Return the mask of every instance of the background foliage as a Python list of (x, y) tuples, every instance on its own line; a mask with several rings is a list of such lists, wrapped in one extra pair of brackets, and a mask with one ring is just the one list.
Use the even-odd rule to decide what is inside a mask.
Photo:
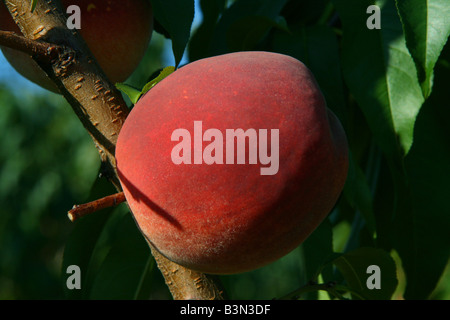
[[(200, 0), (194, 8), (194, 1), (178, 0), (152, 0), (157, 24), (147, 55), (127, 83), (140, 88), (166, 65), (181, 65), (202, 58), (234, 51), (261, 50), (285, 53), (303, 61), (314, 73), (330, 107), (343, 123), (350, 145), (350, 171), (345, 189), (334, 210), (306, 242), (287, 256), (268, 266), (248, 273), (219, 277), (228, 296), (237, 299), (267, 299), (293, 296), (301, 292), (297, 290), (312, 280), (322, 283), (333, 281), (335, 289), (300, 295), (306, 299), (348, 298), (391, 299), (450, 299), (448, 263), (449, 259), (450, 193), (450, 129), (449, 122), (450, 46), (447, 42), (450, 31), (450, 4), (445, 0), (378, 0), (317, 0)], [(3, 134), (0, 144), (0, 299), (69, 298), (112, 299), (163, 299), (171, 298), (146, 245), (125, 205), (96, 213), (72, 224), (64, 214), (76, 203), (81, 203), (115, 192), (107, 182), (98, 178), (99, 160), (92, 142), (62, 97), (33, 89), (2, 75), (0, 89), (0, 129)], [(372, 264), (380, 265), (382, 273), (382, 291), (365, 289), (366, 267)], [(66, 266), (78, 264), (82, 271), (82, 290), (65, 290)], [(381, 29), (370, 30), (365, 26), (370, 14), (365, 11), (373, 3), (381, 8)]]

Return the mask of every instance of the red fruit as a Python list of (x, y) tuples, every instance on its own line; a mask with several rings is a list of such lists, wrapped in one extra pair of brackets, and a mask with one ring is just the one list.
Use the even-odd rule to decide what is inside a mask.
[[(112, 83), (121, 82), (127, 79), (136, 68), (144, 55), (152, 35), (153, 27), (152, 8), (147, 0), (124, 0), (120, 1), (104, 0), (61, 0), (65, 10), (70, 5), (76, 5), (80, 7), (81, 15), (81, 27), (79, 31), (101, 67)], [(12, 66), (26, 78), (51, 91), (58, 92), (56, 87), (39, 67), (28, 55), (2, 46), (3, 53)], [(22, 34), (4, 5), (0, 2), (0, 30), (13, 31)]]
[[(289, 56), (265, 52), (239, 52), (200, 60), (189, 64), (176, 71), (150, 90), (133, 108), (119, 135), (116, 153), (119, 175), (127, 201), (142, 232), (161, 253), (171, 260), (192, 269), (208, 273), (228, 274), (248, 271), (270, 263), (290, 252), (305, 240), (333, 208), (343, 188), (347, 173), (348, 161), (348, 149), (345, 134), (337, 117), (329, 110), (312, 74), (301, 62)], [(245, 164), (230, 164), (232, 159), (237, 160), (238, 150), (244, 146), (242, 141), (236, 143), (236, 148), (227, 150), (227, 129), (253, 129), (260, 140), (251, 149), (249, 140), (245, 146)], [(258, 162), (250, 163), (252, 153), (264, 147), (264, 132), (267, 128), (267, 146), (272, 157), (278, 151), (278, 167), (274, 157), (269, 165), (258, 152)], [(181, 146), (188, 146), (188, 140), (179, 138), (175, 133), (190, 133), (193, 147), (190, 156), (187, 147), (180, 153)], [(204, 132), (213, 133), (215, 140), (204, 138), (201, 146), (199, 140)], [(191, 160), (191, 164), (174, 164), (172, 154), (179, 163), (181, 157)], [(279, 144), (271, 140), (276, 134), (279, 129)], [(224, 163), (205, 164), (213, 158)], [(197, 132), (201, 121), (202, 133), (194, 133), (194, 121)], [(264, 174), (261, 168), (271, 168)], [(234, 157), (227, 156), (234, 149)], [(223, 134), (222, 147), (219, 133)]]

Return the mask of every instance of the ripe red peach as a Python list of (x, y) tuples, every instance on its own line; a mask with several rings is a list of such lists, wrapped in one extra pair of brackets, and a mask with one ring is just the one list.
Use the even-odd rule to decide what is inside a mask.
[[(289, 56), (266, 52), (238, 52), (195, 61), (179, 69), (159, 83), (139, 100), (128, 117), (119, 135), (116, 151), (118, 172), (128, 204), (142, 233), (167, 258), (188, 268), (207, 273), (226, 274), (245, 272), (265, 265), (282, 257), (301, 244), (328, 215), (336, 203), (346, 180), (348, 164), (348, 148), (345, 134), (339, 120), (327, 107), (323, 96), (312, 74), (303, 63)], [(245, 159), (238, 161), (244, 149)]]
[[(77, 5), (80, 9), (81, 34), (101, 67), (112, 83), (125, 81), (137, 67), (144, 55), (150, 41), (153, 29), (153, 23), (152, 8), (147, 0), (125, 0), (121, 1), (103, 0), (61, 0), (65, 10), (69, 5)], [(25, 77), (38, 85), (54, 92), (59, 92), (56, 87), (34, 61), (28, 55), (6, 47), (1, 47), (5, 57), (16, 70)], [(7, 10), (4, 4), (0, 2), (0, 30), (11, 31), (21, 34), (20, 30)]]

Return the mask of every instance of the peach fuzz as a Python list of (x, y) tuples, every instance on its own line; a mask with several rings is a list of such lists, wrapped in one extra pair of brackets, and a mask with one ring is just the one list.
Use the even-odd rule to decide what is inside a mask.
[[(345, 133), (337, 117), (329, 110), (313, 75), (303, 63), (289, 56), (267, 52), (238, 52), (203, 59), (187, 64), (160, 82), (139, 100), (132, 110), (119, 135), (116, 153), (118, 172), (128, 204), (141, 231), (157, 250), (169, 259), (188, 268), (206, 273), (221, 274), (239, 273), (259, 268), (284, 256), (302, 243), (328, 215), (336, 203), (346, 180), (348, 165), (348, 147)], [(276, 174), (261, 175), (262, 163), (253, 164), (249, 162), (248, 140), (236, 140), (236, 150), (243, 147), (240, 143), (245, 143), (247, 161), (243, 164), (217, 163), (173, 163), (171, 155), (174, 147), (181, 142), (171, 140), (172, 133), (181, 127), (189, 131), (193, 137), (194, 121), (202, 121), (202, 132), (212, 128), (224, 133), (229, 129), (279, 129), (279, 165)], [(215, 141), (204, 138), (202, 144), (196, 143), (203, 151)], [(192, 140), (191, 157), (197, 151)], [(274, 146), (268, 142), (268, 154)], [(223, 155), (227, 150), (223, 143)]]

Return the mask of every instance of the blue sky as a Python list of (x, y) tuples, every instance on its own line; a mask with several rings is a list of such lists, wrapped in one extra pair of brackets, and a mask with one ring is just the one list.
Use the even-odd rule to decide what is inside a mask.
[(14, 87), (24, 87), (24, 86), (28, 89), (37, 91), (42, 90), (41, 88), (24, 78), (20, 75), (12, 68), (4, 57), (1, 51), (0, 52), (0, 82), (6, 82), (14, 84)]
[[(36, 92), (48, 92), (47, 90), (43, 89), (32, 82), (21, 76), (8, 62), (5, 58), (1, 50), (0, 51), (0, 82), (2, 83), (11, 84), (11, 89), (16, 90), (20, 88), (31, 91)], [(166, 48), (165, 56), (167, 60), (166, 61), (165, 65), (174, 65), (174, 60), (173, 55), (171, 49), (171, 45), (170, 41), (167, 41)]]

